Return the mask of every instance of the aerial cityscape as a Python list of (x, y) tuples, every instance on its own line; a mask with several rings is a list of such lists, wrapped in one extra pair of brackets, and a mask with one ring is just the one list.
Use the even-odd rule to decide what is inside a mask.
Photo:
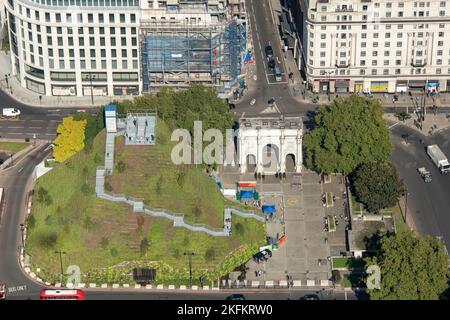
[[(221, 312), (208, 306), (192, 307), (195, 301), (240, 300), (239, 304), (223, 304), (222, 315), (276, 315), (270, 300), (297, 300), (298, 305), (311, 300), (450, 300), (450, 196), (450, 21), (450, 0), (0, 0), (0, 300), (69, 300), (176, 300), (175, 315), (211, 317)], [(251, 305), (245, 300), (266, 300)]]

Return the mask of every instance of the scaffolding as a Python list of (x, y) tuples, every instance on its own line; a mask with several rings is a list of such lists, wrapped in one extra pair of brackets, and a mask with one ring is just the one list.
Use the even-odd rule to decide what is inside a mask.
[(201, 83), (216, 87), (219, 93), (225, 95), (229, 94), (230, 88), (237, 83), (242, 69), (242, 57), (246, 47), (246, 21), (241, 19), (234, 19), (228, 22), (218, 22), (213, 24), (165, 23), (147, 23), (142, 25), (141, 32), (141, 45), (143, 88), (146, 92), (156, 92), (163, 86), (168, 86), (177, 89), (181, 89), (189, 86), (194, 83)]

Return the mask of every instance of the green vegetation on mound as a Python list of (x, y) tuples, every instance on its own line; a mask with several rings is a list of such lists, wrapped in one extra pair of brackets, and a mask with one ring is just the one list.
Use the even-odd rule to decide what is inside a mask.
[[(94, 140), (91, 150), (80, 152), (63, 164), (55, 164), (55, 168), (38, 180), (34, 190), (43, 188), (52, 201), (33, 201), (32, 216), (33, 223), (29, 225), (26, 249), (31, 256), (32, 265), (41, 269), (40, 277), (47, 281), (53, 282), (58, 280), (60, 270), (59, 257), (54, 250), (64, 250), (63, 263), (65, 268), (70, 265), (79, 265), (83, 276), (82, 282), (132, 283), (130, 273), (132, 266), (152, 266), (156, 268), (158, 283), (189, 284), (188, 259), (182, 254), (189, 251), (197, 253), (193, 258), (194, 278), (203, 275), (206, 281), (216, 280), (251, 258), (265, 239), (264, 225), (252, 219), (233, 218), (233, 225), (241, 224), (231, 237), (212, 237), (204, 233), (194, 233), (182, 228), (172, 228), (172, 222), (167, 219), (136, 215), (129, 206), (98, 199), (94, 194), (95, 168), (103, 165), (105, 134), (103, 130)], [(108, 179), (113, 191), (144, 199), (150, 206), (163, 208), (185, 214), (187, 221), (222, 227), (224, 202), (215, 183), (198, 168), (191, 166), (183, 168), (186, 172), (183, 183), (176, 179), (179, 168), (174, 166), (170, 160), (170, 141), (167, 128), (162, 120), (158, 120), (158, 145), (146, 147), (126, 147), (118, 140), (116, 170), (120, 161), (126, 163)]]
[(213, 179), (209, 178), (201, 169), (194, 166), (173, 164), (171, 160), (171, 151), (176, 142), (170, 141), (170, 130), (163, 121), (158, 121), (157, 134), (157, 144), (153, 146), (124, 146), (124, 136), (118, 136), (116, 143), (116, 151), (115, 168), (117, 169), (120, 163), (126, 163), (125, 169), (120, 174), (119, 170), (115, 170), (114, 175), (106, 179), (111, 184), (113, 193), (122, 194), (139, 199), (143, 199), (144, 203), (152, 208), (159, 209), (163, 208), (172, 212), (184, 214), (188, 223), (203, 223), (216, 228), (221, 228), (223, 224), (224, 201), (221, 193)]

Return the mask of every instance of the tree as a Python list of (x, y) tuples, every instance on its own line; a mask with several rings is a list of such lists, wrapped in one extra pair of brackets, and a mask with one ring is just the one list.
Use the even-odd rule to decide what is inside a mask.
[(215, 249), (212, 247), (211, 247), (207, 249), (205, 253), (205, 258), (208, 262), (212, 262), (214, 260), (215, 256)]
[(86, 125), (87, 121), (85, 120), (75, 121), (73, 117), (65, 117), (62, 124), (59, 125), (57, 129), (58, 135), (54, 142), (54, 157), (57, 162), (63, 162), (65, 161), (84, 148), (85, 130)]
[(376, 213), (382, 209), (394, 206), (398, 201), (401, 194), (404, 193), (404, 186), (402, 181), (399, 177), (394, 166), (389, 161), (371, 161), (360, 166), (357, 170), (353, 179), (353, 188), (358, 201), (364, 204), (368, 211)]
[(399, 121), (405, 122), (407, 120), (411, 118), (411, 115), (410, 114), (403, 111), (401, 112), (399, 112), (395, 114), (395, 115)]
[(109, 243), (109, 239), (106, 237), (102, 237), (100, 243), (101, 247), (104, 249), (106, 249), (108, 247)]
[(339, 172), (346, 174), (350, 173), (363, 163), (369, 160), (388, 160), (393, 150), (393, 146), (390, 140), (390, 132), (386, 122), (382, 117), (384, 111), (381, 102), (377, 100), (369, 100), (359, 96), (353, 95), (347, 98), (337, 98), (329, 105), (322, 107), (314, 119), (315, 128), (303, 138), (306, 151), (306, 164), (318, 172), (330, 173)]
[(145, 256), (147, 254), (148, 250), (150, 244), (148, 239), (147, 238), (143, 238), (141, 241), (140, 246), (140, 250), (141, 256)]
[(118, 166), (117, 164), (118, 172), (120, 173), (124, 173), (126, 169), (126, 165), (124, 161), (120, 160), (119, 162), (118, 160)]
[(52, 203), (52, 198), (48, 192), (44, 187), (40, 187), (38, 188), (37, 197), (37, 201), (46, 205), (47, 206), (51, 205)]
[(380, 289), (375, 289), (369, 290), (370, 298), (374, 300), (436, 300), (442, 295), (447, 288), (447, 282), (449, 278), (448, 263), (448, 259), (446, 255), (441, 241), (428, 236), (426, 237), (419, 237), (414, 235), (412, 231), (406, 231), (395, 235), (386, 235), (380, 241), (380, 250), (374, 258), (367, 260), (368, 265), (375, 264), (380, 267), (381, 274)]
[(244, 231), (244, 227), (241, 223), (237, 223), (234, 228), (236, 232), (236, 234), (238, 234), (242, 236), (243, 235), (245, 230)]

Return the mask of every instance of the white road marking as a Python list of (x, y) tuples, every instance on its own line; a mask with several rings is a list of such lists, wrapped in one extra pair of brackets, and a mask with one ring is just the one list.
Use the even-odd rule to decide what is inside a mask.
[(21, 129), (25, 127), (21, 126), (19, 127), (8, 127), (6, 128), (13, 129)]
[(24, 167), (23, 167), (19, 169), (18, 172), (19, 174), (22, 170), (23, 172)]
[(44, 127), (42, 127), (29, 127), (29, 129), (40, 129)]
[(398, 122), (394, 124), (390, 126), (389, 125), (389, 129), (390, 129), (399, 124), (401, 123), (399, 122)]
[(17, 135), (22, 135), (25, 133), (7, 133), (12, 135), (14, 134)]
[(44, 120), (29, 120), (32, 122), (44, 122)]

